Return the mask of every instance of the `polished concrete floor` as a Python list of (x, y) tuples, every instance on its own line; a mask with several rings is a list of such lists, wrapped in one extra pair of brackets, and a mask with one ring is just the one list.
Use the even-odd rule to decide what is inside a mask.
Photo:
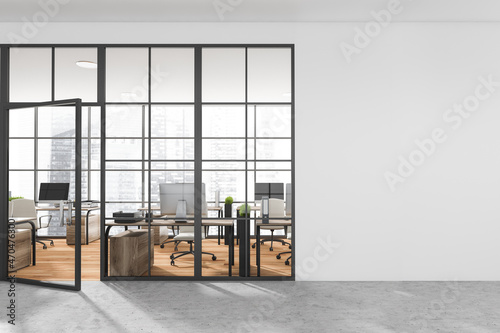
[(500, 283), (462, 282), (262, 282), (229, 283), (215, 282), (84, 282), (80, 293), (19, 284), (16, 285), (16, 329), (7, 324), (6, 314), (9, 298), (7, 294), (9, 285), (5, 282), (0, 282), (1, 315), (0, 332), (212, 332), (449, 332), (493, 333), (500, 332)]

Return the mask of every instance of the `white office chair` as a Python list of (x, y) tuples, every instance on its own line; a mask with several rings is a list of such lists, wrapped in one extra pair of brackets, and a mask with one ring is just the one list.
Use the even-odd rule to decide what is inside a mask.
[[(284, 200), (280, 199), (273, 198), (269, 198), (269, 218), (285, 218)], [(271, 246), (269, 250), (273, 252), (274, 232), (276, 230), (283, 230), (286, 228), (283, 226), (269, 226), (261, 225), (260, 230), (271, 230), (271, 239), (265, 240), (261, 240), (262, 246), (266, 242), (271, 242)], [(292, 246), (287, 242), (282, 240), (278, 240), (283, 245), (287, 245)], [(255, 242), (252, 246), (252, 248), (255, 248), (256, 244)], [(262, 202), (261, 205), (262, 208)]]
[[(182, 242), (183, 241), (187, 242), (190, 246), (189, 251), (181, 251), (173, 252), (170, 257), (171, 261), (171, 265), (175, 265), (175, 260), (183, 256), (190, 254), (194, 255), (193, 245), (194, 241), (194, 226), (179, 226), (179, 233), (174, 237), (174, 241)], [(201, 238), (202, 240), (206, 238), (205, 227), (202, 226), (202, 231)], [(214, 262), (217, 258), (213, 253), (203, 252), (201, 253), (204, 254), (211, 255)]]
[[(9, 209), (11, 217), (35, 217), (34, 224), (37, 231), (42, 228), (48, 228), (51, 221), (52, 217), (51, 215), (46, 215), (36, 218), (37, 216), (34, 200), (28, 199), (15, 199), (10, 202), (10, 209)], [(16, 225), (16, 229), (32, 229), (31, 224), (27, 223), (24, 223)], [(45, 243), (37, 239), (36, 238), (36, 242), (37, 242), (43, 245), (43, 249), (48, 249)], [(47, 218), (48, 216), (48, 220), (46, 223), (42, 222), (42, 219)], [(50, 245), (54, 246), (53, 240), (47, 239), (50, 241)]]
[[(171, 261), (171, 265), (175, 265), (175, 259), (179, 258), (186, 255), (190, 254), (194, 255), (193, 245), (194, 241), (194, 226), (178, 226), (178, 234), (173, 237), (173, 242), (175, 242), (175, 247), (174, 251), (176, 251), (172, 253), (170, 257)], [(178, 244), (183, 241), (188, 243), (190, 247), (189, 251), (177, 251)], [(206, 203), (206, 201), (202, 207), (202, 218), (207, 216), (208, 212)], [(206, 228), (202, 225), (202, 231), (201, 238), (202, 240), (206, 238)], [(202, 254), (207, 254), (212, 256), (212, 260), (214, 261), (218, 258), (212, 253), (202, 252)]]

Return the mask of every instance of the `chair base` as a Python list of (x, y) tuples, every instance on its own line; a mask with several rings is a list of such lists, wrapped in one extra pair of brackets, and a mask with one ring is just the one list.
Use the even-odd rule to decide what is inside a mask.
[[(36, 242), (41, 244), (43, 245), (43, 249), (47, 249), (47, 247), (45, 243), (37, 239), (36, 238)], [(50, 241), (50, 245), (53, 246), (54, 246), (54, 241), (49, 239), (46, 240), (49, 241)]]
[[(177, 259), (186, 255), (191, 254), (194, 256), (193, 243), (192, 241), (188, 241), (190, 247), (189, 251), (180, 251), (172, 253), (170, 257), (171, 261), (171, 265), (175, 265), (175, 259)], [(212, 255), (212, 260), (214, 261), (218, 258), (214, 255), (216, 254), (206, 252), (202, 252), (202, 254)]]
[[(277, 255), (276, 257), (277, 259), (281, 259), (281, 255), (286, 254), (291, 254), (291, 251), (285, 251), (287, 252), (282, 252)], [(290, 255), (285, 261), (285, 265), (289, 265), (290, 264), (290, 260), (292, 257), (292, 255)]]
[[(271, 242), (271, 245), (269, 249), (271, 251), (275, 250), (273, 248), (273, 242), (281, 242), (283, 246), (284, 245), (288, 245), (290, 249), (291, 248), (291, 244), (287, 242), (282, 240), (270, 239), (268, 240), (261, 240), (261, 245), (264, 245), (266, 241), (267, 242)], [(253, 245), (252, 243), (252, 248), (256, 248), (255, 247), (257, 243), (256, 241)]]

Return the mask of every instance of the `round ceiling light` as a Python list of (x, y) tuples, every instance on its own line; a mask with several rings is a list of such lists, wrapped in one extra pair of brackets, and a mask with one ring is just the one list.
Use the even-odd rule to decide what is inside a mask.
[(96, 69), (97, 67), (97, 63), (90, 61), (81, 60), (76, 62), (76, 65), (82, 68), (91, 69)]

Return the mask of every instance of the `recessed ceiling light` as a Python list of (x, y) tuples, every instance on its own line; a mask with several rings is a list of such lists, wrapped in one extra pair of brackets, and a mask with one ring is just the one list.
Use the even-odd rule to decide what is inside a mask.
[(78, 61), (77, 60), (76, 65), (82, 68), (91, 69), (96, 69), (97, 67), (97, 63), (91, 61), (87, 61), (83, 60), (82, 61)]

